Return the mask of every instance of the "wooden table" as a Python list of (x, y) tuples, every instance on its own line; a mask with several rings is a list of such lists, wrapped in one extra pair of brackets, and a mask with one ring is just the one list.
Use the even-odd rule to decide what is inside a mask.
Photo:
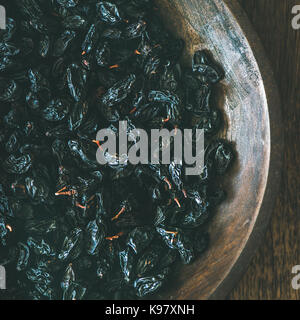
[(294, 290), (291, 285), (292, 277), (292, 267), (300, 264), (300, 216), (298, 211), (300, 200), (300, 122), (300, 32), (293, 29), (291, 23), (293, 16), (291, 12), (294, 5), (300, 4), (300, 0), (239, 0), (248, 15), (264, 45), (267, 55), (270, 59), (279, 88), (282, 100), (282, 106), (285, 140), (283, 176), (282, 184), (277, 199), (269, 228), (266, 233), (265, 239), (259, 248), (248, 270), (236, 287), (229, 296), (229, 299), (300, 299), (300, 290)]

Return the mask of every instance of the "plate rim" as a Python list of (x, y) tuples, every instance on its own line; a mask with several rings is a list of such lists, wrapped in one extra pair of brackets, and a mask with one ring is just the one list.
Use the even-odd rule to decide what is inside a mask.
[(207, 298), (211, 300), (225, 300), (248, 269), (252, 259), (257, 251), (258, 246), (260, 245), (265, 237), (265, 233), (270, 223), (271, 216), (275, 205), (275, 200), (278, 193), (282, 178), (281, 176), (283, 163), (283, 147), (284, 143), (283, 132), (281, 103), (279, 91), (270, 62), (260, 39), (249, 19), (245, 12), (237, 0), (217, 0), (222, 2), (225, 8), (235, 19), (246, 38), (248, 42), (259, 69), (263, 81), (265, 94), (267, 101), (267, 109), (269, 117), (270, 135), (270, 151), (268, 176), (262, 202), (254, 225), (247, 241), (242, 249), (241, 253), (225, 277), (220, 283), (212, 294)]

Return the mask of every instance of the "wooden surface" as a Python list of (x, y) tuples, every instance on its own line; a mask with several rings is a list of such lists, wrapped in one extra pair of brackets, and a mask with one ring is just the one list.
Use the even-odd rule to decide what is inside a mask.
[(283, 178), (275, 209), (272, 214), (271, 224), (266, 234), (265, 240), (259, 249), (248, 270), (242, 279), (229, 296), (229, 299), (300, 299), (300, 290), (294, 290), (291, 285), (292, 276), (291, 272), (293, 265), (300, 265), (300, 218), (299, 214), (300, 190), (300, 148), (299, 144), (300, 134), (300, 89), (300, 30), (296, 31), (292, 29), (291, 24), (292, 15), (291, 10), (294, 5), (300, 4), (299, 0), (241, 0), (240, 2), (247, 13), (264, 45), (274, 71), (282, 99), (283, 120), (285, 131), (285, 144)]
[(219, 208), (210, 224), (211, 244), (205, 254), (192, 264), (179, 269), (174, 275), (175, 281), (168, 287), (164, 297), (170, 299), (224, 299), (238, 278), (247, 266), (262, 234), (264, 234), (280, 177), (281, 141), (280, 136), (280, 119), (278, 91), (274, 84), (273, 77), (258, 40), (236, 0), (158, 0), (158, 4), (169, 28), (179, 37), (184, 39), (187, 45), (185, 55), (191, 62), (191, 57), (196, 50), (203, 49), (209, 50), (217, 61), (224, 67), (226, 77), (218, 87), (217, 99), (214, 103), (224, 110), (225, 124), (222, 136), (233, 143), (237, 152), (237, 158), (231, 171), (224, 180), (228, 198)]

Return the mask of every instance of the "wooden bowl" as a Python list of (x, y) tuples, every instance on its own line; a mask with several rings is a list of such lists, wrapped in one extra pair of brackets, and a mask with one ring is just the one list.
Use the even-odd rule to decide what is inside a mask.
[(210, 225), (211, 243), (208, 251), (191, 265), (178, 268), (174, 273), (173, 282), (157, 297), (165, 299), (224, 299), (245, 270), (265, 231), (280, 181), (282, 154), (281, 122), (278, 92), (273, 80), (272, 73), (259, 41), (241, 8), (235, 0), (157, 0), (157, 5), (170, 30), (186, 41), (185, 63), (190, 63), (192, 54), (198, 49), (206, 49), (212, 52), (214, 58), (225, 68), (226, 78), (218, 87), (219, 107), (223, 109), (226, 123), (222, 136), (234, 143), (238, 156), (234, 167), (225, 179), (228, 198), (219, 208)]

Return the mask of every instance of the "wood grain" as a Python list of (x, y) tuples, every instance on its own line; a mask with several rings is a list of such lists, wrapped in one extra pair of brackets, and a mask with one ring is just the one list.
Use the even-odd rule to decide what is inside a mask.
[(294, 5), (299, 4), (299, 0), (239, 0), (248, 15), (261, 39), (272, 65), (279, 87), (282, 100), (282, 109), (285, 138), (284, 163), (282, 182), (270, 225), (263, 243), (260, 247), (247, 272), (230, 295), (228, 299), (300, 299), (300, 292), (293, 289), (291, 285), (292, 276), (291, 271), (293, 266), (300, 264), (300, 239), (299, 235), (300, 225), (300, 219), (299, 212), (300, 198), (299, 194), (300, 180), (299, 170), (300, 166), (300, 150), (299, 146), (300, 128), (299, 124), (300, 116), (300, 92), (299, 88), (300, 76), (300, 30), (296, 31), (292, 29), (291, 24), (292, 15), (291, 10)]
[(180, 268), (174, 276), (175, 280), (160, 297), (171, 299), (224, 299), (249, 262), (265, 229), (274, 200), (280, 177), (281, 145), (280, 117), (278, 91), (273, 82), (273, 76), (258, 39), (247, 19), (236, 1), (230, 0), (160, 0), (156, 2), (160, 7), (163, 17), (170, 29), (187, 43), (185, 55), (190, 60), (194, 52), (199, 49), (209, 50), (225, 70), (226, 76), (218, 88), (219, 107), (224, 109), (227, 120), (222, 136), (234, 143), (237, 154), (236, 164), (225, 180), (228, 198), (219, 208), (210, 225), (211, 231), (211, 244), (206, 253), (191, 265)]

